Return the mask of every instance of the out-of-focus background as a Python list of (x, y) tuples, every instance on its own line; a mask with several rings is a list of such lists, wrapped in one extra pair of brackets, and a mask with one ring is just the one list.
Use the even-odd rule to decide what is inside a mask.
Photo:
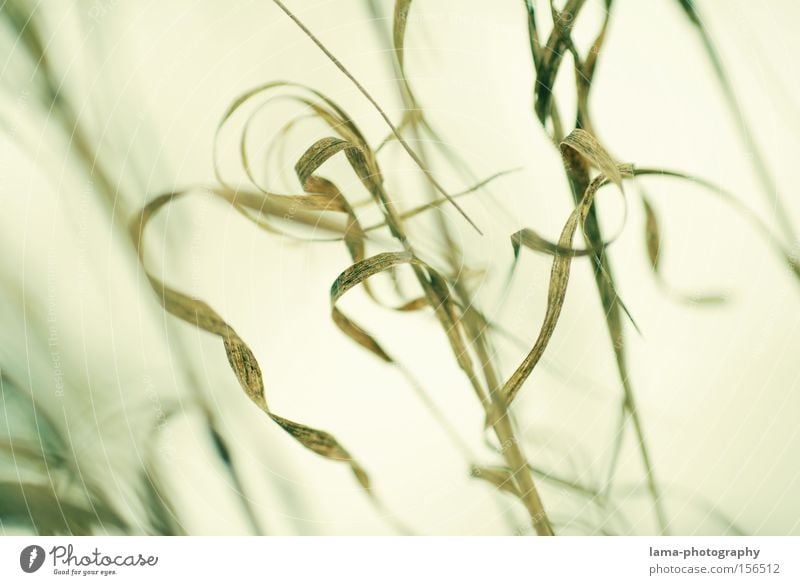
[[(157, 481), (168, 521), (189, 534), (379, 534), (395, 532), (387, 514), (423, 534), (506, 534), (525, 530), (525, 514), (517, 502), (469, 476), (469, 464), (494, 461), (482, 438), (483, 414), (430, 313), (397, 314), (375, 306), (359, 291), (342, 301), (410, 369), (481, 461), (466, 461), (400, 374), (344, 337), (330, 320), (329, 287), (350, 261), (341, 243), (303, 243), (267, 234), (218, 200), (195, 195), (167, 208), (148, 229), (148, 265), (172, 286), (206, 301), (231, 323), (259, 358), (273, 411), (333, 433), (368, 470), (388, 512), (375, 510), (345, 468), (302, 449), (249, 402), (236, 383), (219, 340), (166, 315), (147, 283), (126, 232), (129, 220), (150, 198), (191, 185), (213, 185), (212, 142), (220, 118), (237, 95), (272, 79), (307, 83), (342, 105), (376, 145), (388, 128), (363, 96), (271, 1), (4, 2), (0, 115), (0, 364), (3, 386), (0, 463), (4, 494), (29, 481), (78, 498), (96, 484), (135, 533), (151, 531), (143, 487)], [(630, 372), (674, 533), (799, 534), (800, 285), (747, 220), (698, 187), (673, 180), (643, 182), (662, 223), (662, 271), (675, 288), (691, 293), (724, 292), (730, 300), (723, 305), (691, 306), (667, 296), (650, 273), (644, 242), (644, 213), (631, 189), (627, 209), (610, 189), (597, 199), (603, 227), (611, 234), (625, 220), (624, 231), (610, 249), (618, 290), (642, 332), (626, 325)], [(516, 168), (460, 202), (486, 233), (481, 238), (451, 209), (445, 209), (473, 276), (481, 308), (525, 345), (496, 338), (504, 376), (512, 372), (537, 334), (544, 312), (551, 258), (524, 251), (508, 291), (503, 289), (513, 260), (509, 234), (529, 226), (555, 240), (573, 206), (557, 153), (532, 112), (533, 71), (523, 2), (416, 1), (409, 14), (405, 69), (428, 119), (478, 179)], [(685, 171), (721, 184), (771, 226), (774, 218), (749, 163), (751, 149), (741, 140), (697, 35), (675, 0), (616, 0), (590, 106), (596, 133), (621, 161)], [(561, 321), (544, 358), (513, 405), (521, 440), (532, 462), (584, 483), (603, 483), (619, 420), (620, 384), (590, 264), (576, 259)], [(731, 77), (733, 88), (795, 225), (800, 222), (795, 173), (800, 145), (800, 40), (794, 30), (800, 6), (791, 0), (766, 2), (704, 0), (696, 2)], [(288, 6), (372, 93), (395, 121), (402, 113), (388, 42), (393, 1), (366, 1), (287, 2)], [(633, 434), (627, 429), (614, 501), (604, 507), (541, 484), (545, 503), (560, 533), (651, 533), (655, 530)], [(388, 188), (398, 200), (424, 202), (419, 174), (399, 147), (389, 144), (380, 154)], [(322, 133), (311, 124), (288, 141), (278, 164), (254, 164), (261, 180), (282, 192), (297, 188), (290, 171), (299, 156)], [(26, 463), (14, 441), (46, 450), (56, 441), (79, 472), (62, 475), (52, 460), (42, 470)], [(292, 110), (279, 104), (253, 126), (249, 139), (257, 161)], [(29, 493), (1, 505), (3, 533), (26, 532), (37, 500)], [(602, 22), (604, 2), (589, 1), (574, 33), (586, 46)], [(223, 172), (235, 177), (239, 135), (235, 129), (220, 135)], [(206, 427), (208, 408), (238, 473), (234, 481)], [(358, 199), (366, 195), (346, 166), (330, 163), (341, 188)], [(422, 221), (409, 233), (421, 248), (434, 251), (439, 233)], [(556, 90), (563, 112), (574, 112), (571, 75), (561, 74)], [(466, 178), (440, 164), (436, 176), (454, 192), (471, 186)], [(34, 58), (37, 42), (47, 59)]]

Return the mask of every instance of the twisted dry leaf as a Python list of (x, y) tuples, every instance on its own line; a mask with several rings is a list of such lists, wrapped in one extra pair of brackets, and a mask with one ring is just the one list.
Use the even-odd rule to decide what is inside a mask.
[[(368, 475), (349, 453), (331, 434), (285, 418), (274, 413), (270, 409), (266, 399), (261, 369), (252, 351), (231, 326), (204, 301), (190, 297), (167, 286), (145, 269), (149, 281), (165, 310), (184, 321), (221, 338), (231, 367), (246, 395), (280, 427), (306, 448), (326, 458), (347, 463), (359, 483), (373, 499)], [(187, 192), (178, 192), (159, 196), (147, 204), (131, 224), (131, 234), (141, 261), (144, 265), (144, 247), (143, 237), (146, 225), (161, 208)], [(225, 190), (211, 192), (235, 202), (236, 198)]]
[(298, 17), (294, 14), (279, 0), (272, 1), (282, 10), (325, 55), (353, 84), (375, 109), (398, 141), (409, 156), (425, 175), (429, 181), (449, 202), (470, 225), (481, 235), (484, 235), (474, 222), (438, 181), (430, 169), (403, 137), (399, 130), (374, 98), (366, 89), (350, 72), (304, 24)]
[(585, 249), (580, 249), (562, 245), (552, 242), (541, 236), (533, 230), (529, 228), (525, 228), (511, 235), (511, 239), (515, 260), (518, 258), (521, 246), (532, 250), (554, 256), (571, 257), (579, 257), (601, 253), (610, 242), (605, 242), (602, 246)]
[[(416, 299), (394, 309), (401, 311), (409, 311), (431, 306), (441, 317), (445, 316), (449, 325), (450, 334), (458, 336), (454, 330), (458, 319), (454, 304), (450, 298), (445, 279), (430, 266), (407, 251), (381, 253), (351, 265), (338, 276), (331, 287), (330, 296), (332, 320), (345, 335), (387, 363), (395, 363), (393, 358), (385, 351), (372, 335), (348, 317), (336, 305), (345, 293), (360, 284), (366, 286), (369, 278), (383, 272), (391, 270), (403, 265), (410, 265), (422, 268), (427, 275), (430, 286), (435, 295), (436, 302), (432, 303), (427, 297)], [(463, 350), (463, 344), (459, 339), (459, 343)]]
[[(583, 225), (599, 188), (609, 181), (615, 182), (622, 190), (622, 176), (632, 176), (632, 168), (628, 165), (618, 165), (592, 136), (583, 130), (575, 129), (560, 145), (565, 157), (577, 155), (583, 157), (590, 163), (601, 170), (601, 174), (591, 181), (578, 205), (569, 216), (557, 243), (558, 248), (569, 251), (573, 250), (572, 241), (578, 225)], [(501, 392), (507, 404), (511, 403), (541, 358), (552, 336), (561, 313), (566, 293), (573, 254), (554, 256), (551, 273), (546, 312), (537, 340), (529, 353), (504, 385)]]

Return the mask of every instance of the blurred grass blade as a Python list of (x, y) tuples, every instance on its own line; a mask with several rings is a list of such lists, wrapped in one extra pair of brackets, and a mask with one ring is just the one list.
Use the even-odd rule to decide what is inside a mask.
[(393, 40), (395, 52), (400, 69), (404, 74), (404, 60), (405, 38), (406, 26), (411, 3), (411, 0), (396, 0), (394, 9), (393, 24)]
[(666, 280), (661, 269), (661, 246), (662, 237), (658, 218), (654, 209), (643, 192), (641, 198), (645, 215), (645, 242), (649, 263), (659, 285), (671, 296), (680, 301), (696, 304), (710, 305), (723, 303), (727, 301), (726, 295), (720, 293), (708, 294), (687, 294), (676, 291)]

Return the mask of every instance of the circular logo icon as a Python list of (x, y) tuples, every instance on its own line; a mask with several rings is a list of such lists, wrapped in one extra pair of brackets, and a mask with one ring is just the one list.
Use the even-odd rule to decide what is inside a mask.
[(43, 548), (37, 545), (30, 545), (23, 549), (20, 555), (20, 565), (23, 571), (27, 573), (32, 573), (41, 568), (45, 560), (45, 552)]

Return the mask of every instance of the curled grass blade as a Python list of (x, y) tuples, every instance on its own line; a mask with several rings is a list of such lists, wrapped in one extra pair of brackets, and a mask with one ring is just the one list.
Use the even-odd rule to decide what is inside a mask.
[[(183, 321), (221, 338), (232, 370), (248, 398), (285, 431), (306, 448), (328, 459), (343, 462), (348, 465), (359, 483), (371, 497), (375, 497), (371, 490), (369, 478), (363, 468), (331, 434), (288, 419), (272, 412), (267, 403), (261, 369), (252, 351), (231, 326), (205, 302), (188, 296), (167, 286), (160, 280), (148, 272), (148, 279), (159, 300), (166, 310)], [(144, 261), (144, 234), (147, 224), (160, 209), (186, 192), (179, 192), (161, 196), (148, 203), (131, 224), (131, 233), (142, 263)]]
[[(567, 251), (554, 257), (551, 273), (546, 312), (539, 334), (531, 350), (504, 385), (502, 391), (506, 403), (511, 404), (524, 383), (528, 378), (541, 358), (552, 336), (562, 310), (567, 288), (573, 254), (572, 241), (578, 226), (585, 222), (597, 191), (604, 183), (612, 181), (622, 189), (622, 173), (630, 174), (630, 166), (619, 166), (588, 133), (582, 130), (574, 130), (562, 143), (562, 152), (573, 151), (591, 162), (603, 172), (590, 183), (578, 205), (570, 215), (557, 242), (557, 250)], [(612, 176), (607, 178), (605, 172)]]
[(388, 116), (373, 97), (349, 71), (289, 9), (279, 0), (272, 1), (288, 16), (292, 19), (303, 32), (315, 43), (335, 66), (349, 79), (376, 110), (413, 161), (423, 172), (431, 183), (478, 233), (482, 235), (481, 230), (451, 196), (448, 192), (437, 180), (430, 169), (411, 147)]

